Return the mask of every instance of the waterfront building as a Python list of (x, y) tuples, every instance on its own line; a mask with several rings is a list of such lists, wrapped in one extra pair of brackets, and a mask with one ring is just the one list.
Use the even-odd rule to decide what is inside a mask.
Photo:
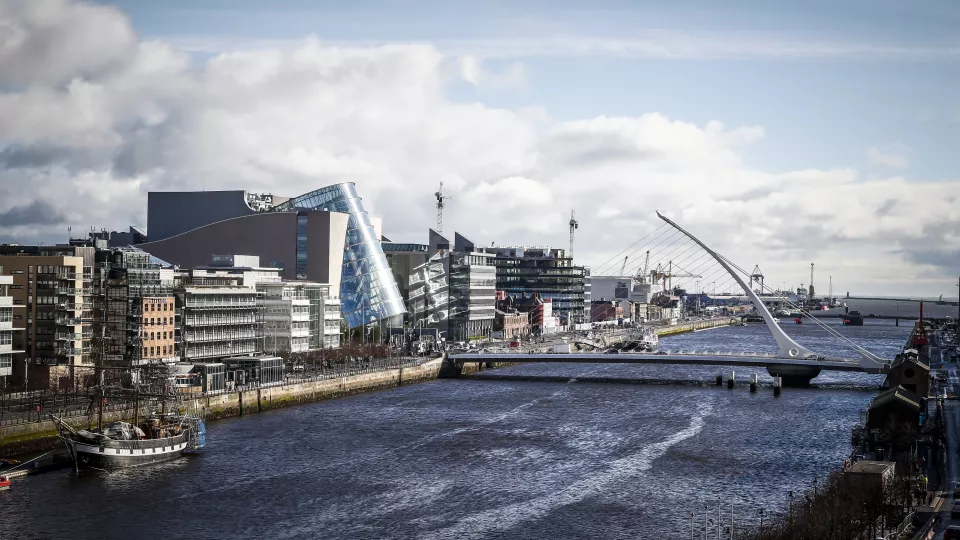
[(227, 383), (232, 386), (255, 385), (260, 385), (279, 382), (283, 380), (283, 368), (284, 364), (282, 358), (276, 356), (260, 355), (258, 356), (242, 356), (226, 358), (222, 361), (225, 367)]
[(411, 285), (411, 279), (415, 274), (414, 270), (426, 263), (431, 256), (430, 246), (426, 244), (404, 243), (385, 241), (382, 245), (387, 261), (406, 309), (403, 320), (404, 326), (409, 327), (415, 326), (410, 305)]
[(14, 308), (11, 325), (25, 330), (13, 333), (11, 350), (24, 351), (14, 355), (12, 365), (14, 383), (33, 388), (48, 388), (55, 385), (60, 388), (69, 388), (92, 367), (90, 352), (94, 306), (91, 287), (94, 259), (94, 248), (81, 246), (37, 246), (1, 245), (0, 250), (0, 265), (12, 282), (7, 286)]
[(213, 362), (232, 356), (261, 353), (263, 349), (263, 331), (262, 308), (258, 305), (256, 289), (242, 285), (216, 284), (192, 285), (187, 283), (178, 292), (179, 301), (183, 311), (182, 320), (182, 342), (181, 357), (188, 362)]
[(591, 322), (593, 323), (613, 321), (616, 322), (621, 319), (623, 319), (625, 314), (624, 309), (625, 302), (621, 301), (600, 300), (591, 301)]
[(96, 257), (94, 291), (97, 302), (95, 317), (101, 324), (102, 336), (94, 336), (101, 344), (105, 363), (113, 366), (136, 367), (159, 363), (170, 364), (178, 361), (175, 341), (176, 329), (176, 305), (173, 293), (174, 273), (171, 265), (137, 248), (128, 247), (98, 251)]
[(930, 367), (921, 361), (916, 349), (909, 349), (897, 357), (890, 368), (885, 383), (891, 387), (901, 386), (906, 390), (926, 399), (930, 396)]
[(151, 192), (148, 196), (148, 242), (139, 247), (182, 267), (195, 267), (205, 263), (214, 254), (227, 252), (257, 254), (267, 266), (280, 268), (283, 279), (303, 279), (338, 287), (343, 316), (349, 328), (382, 322), (402, 315), (405, 311), (402, 299), (381, 246), (380, 221), (368, 215), (352, 182), (328, 186), (293, 198), (235, 191), (197, 192)]
[(527, 338), (530, 334), (530, 328), (528, 314), (515, 311), (502, 311), (498, 309), (495, 310), (494, 329), (493, 336), (502, 339), (510, 339)]
[(22, 305), (15, 306), (8, 290), (13, 283), (12, 276), (4, 275), (2, 267), (0, 267), (0, 375), (3, 379), (3, 383), (0, 388), (5, 388), (7, 379), (12, 373), (12, 361), (13, 355), (23, 352), (13, 348), (13, 334), (23, 329), (14, 326), (14, 307), (20, 309), (26, 307)]
[(175, 383), (180, 392), (193, 392), (214, 393), (226, 390), (226, 369), (224, 364), (217, 362), (192, 364), (184, 362), (175, 364)]
[[(450, 241), (432, 229), (429, 232), (430, 242), (427, 253), (433, 254), (428, 260), (412, 268), (405, 284), (407, 309), (410, 315), (411, 326), (415, 328), (435, 328), (446, 334), (449, 340), (462, 341), (491, 337), (495, 315), (495, 288), (496, 272), (493, 254), (476, 252), (472, 242), (457, 233), (451, 250)], [(393, 268), (403, 268), (412, 260), (424, 256), (420, 250), (411, 250), (402, 256), (399, 252), (393, 251)]]
[(330, 294), (330, 285), (300, 281), (284, 281), (282, 282), (261, 282), (256, 285), (264, 315), (265, 350), (275, 354), (281, 351), (299, 353), (318, 350), (322, 348), (339, 348), (340, 336), (340, 299)]
[(481, 250), (486, 253), (493, 254), (496, 271), (496, 289), (519, 301), (537, 294), (542, 301), (551, 300), (553, 313), (559, 317), (561, 326), (565, 328), (589, 322), (589, 307), (587, 303), (586, 269), (581, 266), (575, 266), (564, 249), (537, 247), (488, 247)]

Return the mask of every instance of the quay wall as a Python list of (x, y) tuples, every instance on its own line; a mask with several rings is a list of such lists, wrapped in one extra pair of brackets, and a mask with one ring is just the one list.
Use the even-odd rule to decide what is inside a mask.
[(737, 325), (741, 324), (739, 317), (731, 317), (729, 318), (722, 318), (688, 322), (654, 329), (656, 333), (659, 337), (674, 335), (723, 326)]
[[(328, 399), (364, 392), (390, 388), (438, 379), (442, 358), (437, 358), (418, 365), (335, 378), (302, 382), (273, 387), (249, 389), (212, 396), (198, 397), (184, 402), (189, 408), (196, 407), (202, 409), (208, 420), (213, 420)], [(57, 448), (60, 444), (54, 423), (50, 420), (0, 427), (0, 457), (10, 457)], [(132, 416), (130, 410), (104, 413), (104, 422), (129, 420)]]

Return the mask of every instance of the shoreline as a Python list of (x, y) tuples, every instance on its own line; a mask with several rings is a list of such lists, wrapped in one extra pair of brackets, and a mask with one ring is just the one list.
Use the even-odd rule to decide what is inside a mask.
[[(302, 404), (323, 401), (345, 396), (388, 389), (406, 385), (432, 381), (439, 378), (443, 357), (432, 359), (418, 365), (320, 380), (314, 380), (273, 387), (236, 391), (208, 397), (185, 398), (184, 403), (192, 402), (195, 408), (202, 411), (208, 422)], [(53, 450), (62, 445), (53, 423), (50, 419), (0, 428), (0, 458), (11, 458)], [(132, 411), (104, 414), (104, 422), (110, 422), (130, 419)]]

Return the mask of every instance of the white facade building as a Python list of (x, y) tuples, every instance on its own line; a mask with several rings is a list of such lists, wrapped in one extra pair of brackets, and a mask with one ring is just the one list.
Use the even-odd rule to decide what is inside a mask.
[(257, 290), (260, 294), (259, 301), (263, 308), (265, 327), (265, 350), (275, 354), (281, 351), (300, 353), (326, 348), (337, 348), (340, 343), (340, 299), (330, 294), (330, 285), (301, 281), (286, 281), (277, 283), (258, 283)]
[(13, 328), (13, 310), (14, 306), (12, 297), (9, 294), (9, 288), (13, 283), (13, 276), (2, 276), (2, 268), (0, 268), (0, 377), (4, 377), (12, 375), (12, 354), (23, 352), (13, 350), (13, 333), (22, 329)]

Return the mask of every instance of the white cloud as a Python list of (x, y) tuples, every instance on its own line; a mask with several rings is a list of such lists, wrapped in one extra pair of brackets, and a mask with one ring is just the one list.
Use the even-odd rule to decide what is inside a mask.
[[(847, 59), (868, 59), (888, 61), (953, 60), (960, 58), (960, 47), (953, 45), (895, 45), (871, 42), (824, 42), (805, 36), (790, 36), (740, 32), (732, 34), (694, 34), (662, 29), (638, 29), (628, 37), (580, 35), (544, 35), (525, 38), (466, 39), (439, 39), (431, 43), (446, 55), (488, 58), (577, 57), (600, 56), (619, 58), (677, 60), (765, 59), (798, 60), (818, 58)], [(213, 54), (236, 50), (260, 50), (291, 46), (296, 40), (241, 37), (175, 36), (169, 38), (184, 50), (196, 53)], [(375, 41), (329, 41), (330, 46), (375, 47), (390, 43), (402, 45), (420, 42), (379, 40)]]
[(900, 142), (883, 148), (871, 147), (867, 149), (866, 154), (869, 161), (873, 164), (885, 167), (903, 169), (909, 167), (909, 156), (913, 151)]
[[(585, 262), (602, 262), (655, 226), (654, 208), (665, 211), (745, 267), (759, 262), (769, 275), (801, 281), (811, 259), (833, 276), (836, 289), (877, 291), (908, 276), (924, 276), (923, 288), (948, 287), (958, 247), (960, 183), (951, 181), (912, 183), (901, 177), (868, 179), (849, 169), (770, 172), (747, 167), (744, 155), (764, 133), (763, 127), (688, 123), (652, 112), (638, 117), (599, 117), (559, 123), (541, 108), (510, 110), (450, 100), (445, 90), (452, 79), (483, 85), (511, 73), (491, 74), (479, 61), (446, 54), (430, 45), (339, 46), (308, 38), (292, 46), (224, 52), (197, 64), (172, 45), (124, 37), (129, 23), (113, 9), (53, 0), (0, 6), (0, 26), (18, 29), (16, 43), (0, 54), (0, 72), (14, 85), (0, 91), (0, 240), (36, 241), (64, 238), (66, 225), (116, 228), (145, 223), (146, 191), (180, 189), (244, 189), (294, 195), (334, 182), (355, 181), (370, 210), (383, 217), (386, 235), (400, 241), (423, 241), (435, 220), (432, 194), (441, 180), (451, 199), (444, 216), (446, 231), (458, 230), (481, 245), (490, 242), (566, 246), (570, 208), (578, 210), (577, 257)], [(54, 43), (85, 42), (52, 67), (29, 66), (52, 34)], [(13, 225), (34, 209), (46, 220)]]

